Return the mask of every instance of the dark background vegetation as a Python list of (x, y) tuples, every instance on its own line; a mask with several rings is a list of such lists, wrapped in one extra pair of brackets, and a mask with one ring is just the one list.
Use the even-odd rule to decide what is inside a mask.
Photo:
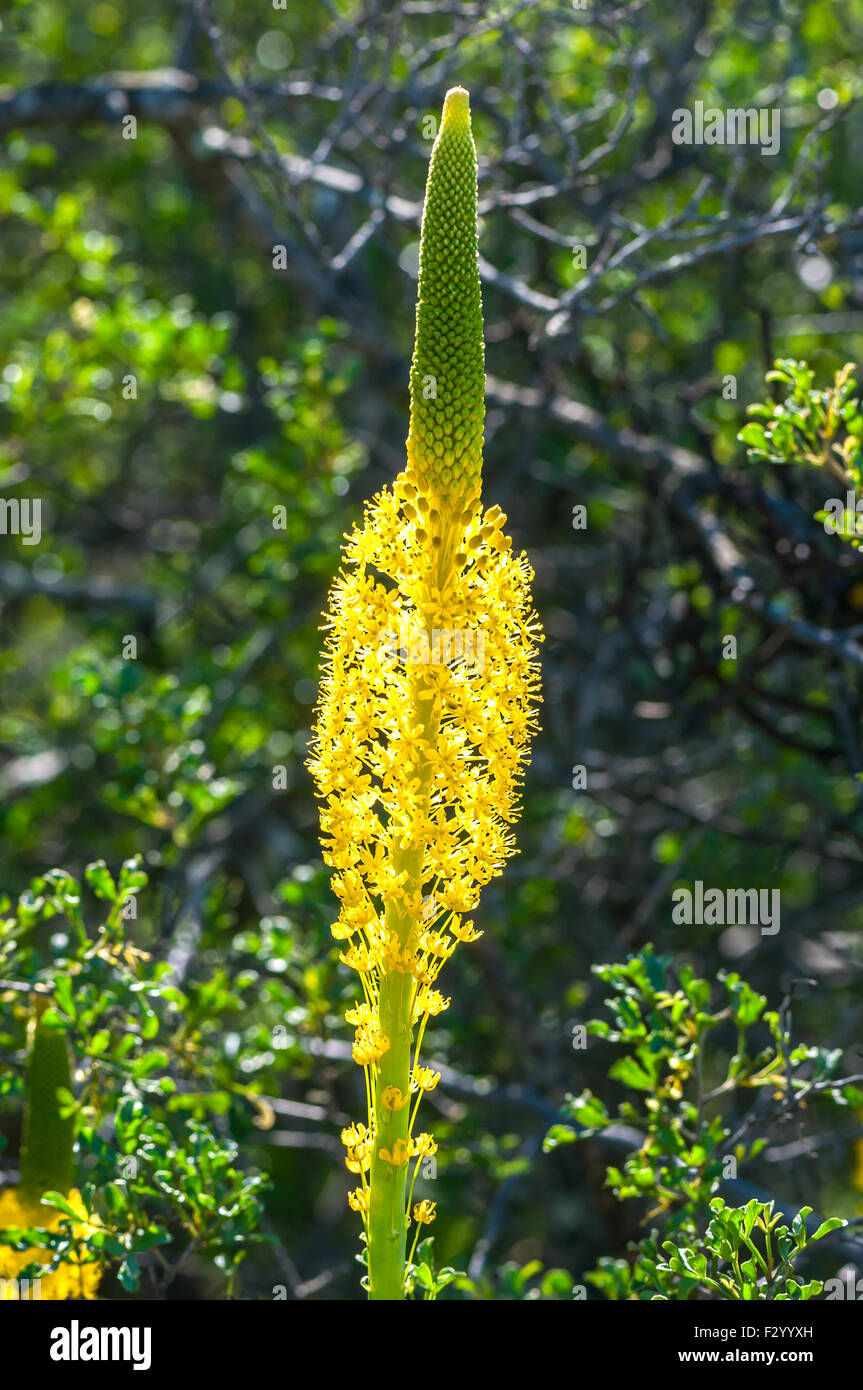
[[(863, 1060), (861, 806), (862, 557), (811, 520), (833, 488), (819, 473), (753, 467), (735, 437), (775, 355), (806, 358), (824, 380), (863, 351), (862, 0), (572, 6), (540, 0), (490, 4), (329, 0), (191, 5), (43, 0), (6, 6), (0, 32), (0, 407), (2, 495), (44, 499), (41, 545), (0, 536), (0, 771), (4, 890), (14, 898), (47, 869), (142, 856), (150, 876), (132, 933), (197, 998), (218, 985), (198, 1029), (222, 1082), (201, 1105), (211, 1124), (239, 1140), (241, 1165), (271, 1174), (266, 1228), (280, 1238), (244, 1263), (240, 1297), (358, 1297), (357, 1220), (348, 1210), (338, 1127), (362, 1108), (343, 1012), (353, 986), (327, 930), (334, 915), (303, 756), (316, 693), (319, 620), (343, 532), (403, 463), (418, 231), (432, 117), (450, 84), (470, 88), (477, 144), (488, 371), (485, 501), (502, 504), (515, 545), (531, 554), (545, 630), (543, 727), (527, 782), (519, 856), (485, 893), (478, 922), (485, 936), (446, 968), (452, 1010), (435, 1024), (431, 1053), (446, 1073), (428, 1113), (440, 1143), (438, 1253), (494, 1283), (508, 1261), (583, 1270), (637, 1234), (637, 1212), (603, 1193), (601, 1155), (580, 1145), (543, 1157), (540, 1144), (566, 1090), (622, 1091), (604, 1080), (612, 1051), (600, 1041), (574, 1051), (571, 1027), (601, 1009), (603, 991), (590, 970), (650, 942), (708, 976), (734, 967), (777, 1008), (795, 980), (794, 1033)], [(856, 1117), (811, 1107), (776, 1120), (747, 1178), (787, 1201), (853, 1217)], [(781, 889), (781, 932), (673, 925), (671, 889), (699, 878), (713, 886)], [(782, 109), (781, 152), (672, 144), (672, 112), (695, 102)], [(171, 1287), (175, 1297), (219, 1297), (212, 1272), (191, 1263)], [(230, 1077), (272, 1099), (275, 1125), (259, 1132)], [(737, 636), (738, 660), (722, 659), (725, 635)]]

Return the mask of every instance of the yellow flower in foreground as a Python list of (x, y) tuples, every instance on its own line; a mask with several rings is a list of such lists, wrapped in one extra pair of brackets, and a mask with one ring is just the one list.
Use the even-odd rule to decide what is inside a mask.
[[(96, 1299), (102, 1270), (97, 1262), (84, 1263), (70, 1253), (57, 1268), (35, 1276), (40, 1282), (41, 1300)], [(0, 1228), (13, 1227), (40, 1228), (55, 1232), (60, 1229), (61, 1222), (69, 1219), (56, 1209), (23, 1199), (16, 1188), (8, 1188), (0, 1192)], [(8, 1245), (0, 1245), (0, 1280), (16, 1281), (20, 1271), (28, 1265), (50, 1263), (50, 1252), (33, 1247), (16, 1251)], [(73, 1188), (66, 1199), (81, 1219), (72, 1226), (75, 1237), (82, 1240), (100, 1224), (86, 1210), (79, 1192)], [(0, 1298), (13, 1299), (18, 1298), (17, 1284), (8, 1281), (0, 1291)]]

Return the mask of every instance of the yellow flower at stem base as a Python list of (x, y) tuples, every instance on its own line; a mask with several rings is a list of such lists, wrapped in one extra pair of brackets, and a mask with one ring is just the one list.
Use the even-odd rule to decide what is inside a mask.
[[(18, 1276), (23, 1268), (37, 1264), (45, 1267), (45, 1272), (34, 1275), (33, 1280), (39, 1280), (39, 1297), (46, 1301), (96, 1299), (102, 1269), (97, 1262), (84, 1262), (73, 1253), (67, 1254), (56, 1269), (47, 1269), (53, 1259), (50, 1251), (34, 1246), (19, 1251), (6, 1244), (0, 1244), (0, 1277), (4, 1282), (0, 1287), (0, 1299), (15, 1300), (19, 1299)], [(54, 1232), (60, 1231), (61, 1223), (71, 1220), (58, 1210), (24, 1198), (15, 1187), (0, 1191), (0, 1227), (38, 1228)], [(99, 1223), (87, 1212), (79, 1192), (73, 1188), (66, 1199), (81, 1219), (72, 1223), (72, 1231), (77, 1240), (83, 1240), (95, 1230)], [(27, 1296), (32, 1296), (32, 1284)]]
[[(60, 1103), (60, 1094), (72, 1090), (71, 1061), (66, 1034), (47, 1025), (44, 1017), (52, 1002), (49, 993), (38, 987), (33, 991), (28, 1032), (28, 1054), (19, 1185), (0, 1192), (0, 1228), (35, 1228), (57, 1233), (70, 1223), (74, 1240), (81, 1242), (102, 1224), (87, 1210), (77, 1189), (72, 1186), (74, 1167), (74, 1120)], [(95, 1299), (101, 1275), (101, 1265), (71, 1250), (64, 1253), (61, 1263), (53, 1269), (54, 1251), (34, 1246), (14, 1250), (8, 1237), (0, 1245), (0, 1299), (39, 1298), (43, 1300)], [(56, 1208), (42, 1204), (42, 1195), (49, 1192), (61, 1193), (78, 1220), (74, 1220)], [(18, 1285), (19, 1271), (34, 1264), (45, 1271), (32, 1277), (39, 1280), (38, 1291)]]

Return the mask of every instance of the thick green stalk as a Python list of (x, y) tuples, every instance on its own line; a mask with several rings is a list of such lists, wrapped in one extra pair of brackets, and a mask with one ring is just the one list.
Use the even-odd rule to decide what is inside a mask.
[(58, 1089), (71, 1090), (71, 1069), (66, 1034), (46, 1028), (40, 1020), (52, 1001), (47, 995), (34, 995), (28, 1038), (29, 1051), (26, 1084), (26, 1098), (22, 1139), (19, 1191), (25, 1199), (38, 1203), (45, 1192), (54, 1190), (66, 1195), (74, 1185), (74, 1116), (61, 1116), (57, 1095)]
[(377, 1137), (371, 1163), (369, 1222), (369, 1296), (372, 1301), (404, 1299), (407, 1221), (405, 1207), (408, 1163), (394, 1166), (379, 1156), (384, 1147), (392, 1154), (396, 1152), (399, 1139), (406, 1142), (410, 1110), (409, 1104), (396, 1111), (383, 1108), (381, 1097), (386, 1086), (394, 1086), (404, 1095), (408, 1094), (410, 1080), (412, 1024), (411, 1014), (413, 981), (410, 975), (390, 971), (382, 983), (379, 1013), (381, 1027), (390, 1041), (389, 1049), (380, 1060), (376, 1113)]
[[(371, 1162), (368, 1242), (370, 1300), (403, 1300), (406, 1265), (406, 1240), (409, 1215), (405, 1206), (410, 1163), (392, 1165), (379, 1155), (384, 1147), (394, 1156), (400, 1141), (407, 1141), (411, 1105), (407, 1104), (397, 1110), (386, 1109), (381, 1101), (387, 1087), (396, 1087), (403, 1097), (409, 1094), (413, 1029), (414, 978), (410, 974), (390, 969), (381, 983), (378, 1012), (381, 1029), (390, 1043), (379, 1064), (375, 1116), (376, 1140)], [(405, 874), (405, 888), (408, 893), (422, 893), (423, 844), (415, 842), (396, 856), (396, 872)], [(418, 715), (422, 742), (434, 742), (440, 727), (425, 696), (423, 677), (418, 675), (414, 688), (414, 705)], [(414, 925), (412, 917), (389, 904), (386, 915), (387, 930), (397, 936), (400, 946), (406, 946)], [(432, 769), (420, 751), (414, 765), (418, 780), (417, 809), (424, 815), (428, 808)]]

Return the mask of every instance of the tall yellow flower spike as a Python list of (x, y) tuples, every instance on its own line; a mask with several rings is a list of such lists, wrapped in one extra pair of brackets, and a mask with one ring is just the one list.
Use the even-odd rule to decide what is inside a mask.
[[(418, 1169), (436, 1147), (430, 1134), (412, 1138), (419, 1101), (439, 1077), (418, 1063), (427, 1021), (450, 1004), (433, 985), (456, 946), (481, 935), (464, 915), (476, 909), (481, 887), (499, 874), (515, 847), (510, 828), (519, 814), (519, 790), (540, 699), (537, 645), (543, 636), (529, 595), (533, 573), (525, 556), (514, 557), (499, 506), (480, 510), (484, 366), (477, 242), (476, 157), (466, 90), (449, 91), (430, 165), (423, 220), (407, 466), (367, 507), (364, 524), (345, 539), (343, 569), (330, 592), (323, 671), (310, 766), (321, 801), (322, 845), (341, 907), (332, 935), (342, 944), (340, 959), (358, 972), (364, 999), (346, 1015), (356, 1029), (354, 1059), (364, 1069), (369, 1120), (344, 1132), (348, 1168), (362, 1179), (349, 1204), (362, 1214), (367, 1239), (370, 1299), (396, 1300), (404, 1298), (407, 1230)], [(418, 1230), (434, 1216), (434, 1203), (425, 1200), (412, 1208)]]

